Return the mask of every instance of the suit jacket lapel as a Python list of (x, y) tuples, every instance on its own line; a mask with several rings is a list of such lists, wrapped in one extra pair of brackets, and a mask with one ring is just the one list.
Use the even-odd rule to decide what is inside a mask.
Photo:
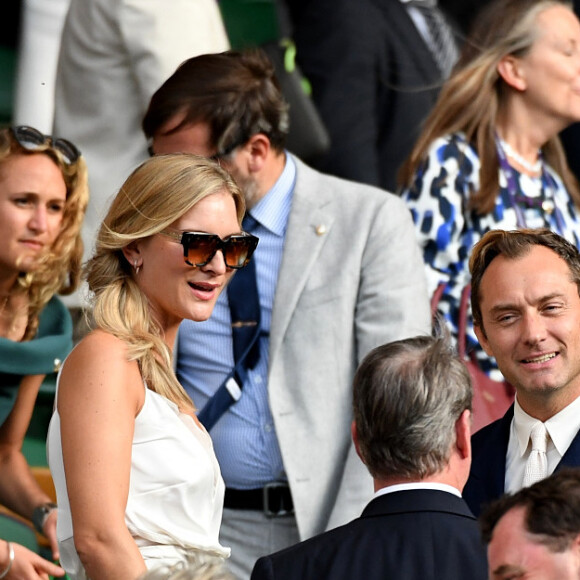
[(311, 271), (317, 261), (319, 254), (327, 239), (333, 224), (334, 219), (327, 207), (330, 200), (329, 192), (320, 186), (317, 173), (295, 158), (297, 168), (296, 182), (285, 240), (284, 251), (277, 284), (270, 331), (270, 361), (274, 358)]
[(496, 447), (496, 452), (488, 454), (483, 461), (479, 461), (478, 466), (483, 473), (483, 477), (487, 480), (487, 484), (492, 492), (494, 497), (498, 497), (504, 493), (505, 487), (506, 459), (511, 425), (513, 418), (513, 404), (499, 421), (496, 426), (493, 437), (495, 441), (490, 437), (490, 448)]
[(513, 417), (513, 404), (503, 417), (474, 434), (472, 441), (473, 457), (469, 479), (463, 491), (463, 496), (475, 515), (479, 515), (481, 508), (491, 500), (498, 498), (504, 493), (505, 485), (506, 460), (511, 424)]
[(580, 464), (580, 430), (574, 438), (572, 442), (559, 463), (556, 468), (556, 471), (563, 467), (578, 467)]

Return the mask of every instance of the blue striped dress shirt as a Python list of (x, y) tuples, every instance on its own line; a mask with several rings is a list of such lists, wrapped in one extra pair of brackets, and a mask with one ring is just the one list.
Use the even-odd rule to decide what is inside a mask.
[[(225, 413), (212, 430), (211, 434), (226, 486), (238, 489), (249, 489), (261, 487), (269, 482), (285, 479), (283, 464), (268, 401), (268, 388), (269, 332), (274, 298), (296, 177), (296, 166), (291, 156), (286, 152), (286, 163), (282, 174), (269, 192), (251, 209), (250, 214), (259, 223), (253, 233), (261, 239), (253, 258), (256, 262), (258, 291), (260, 296), (262, 331), (260, 342), (260, 360), (254, 369), (250, 370), (241, 398)], [(232, 347), (231, 320), (226, 291), (221, 293), (210, 320), (203, 322), (184, 321), (179, 330), (177, 358), (177, 373), (180, 381), (200, 410), (234, 367)]]

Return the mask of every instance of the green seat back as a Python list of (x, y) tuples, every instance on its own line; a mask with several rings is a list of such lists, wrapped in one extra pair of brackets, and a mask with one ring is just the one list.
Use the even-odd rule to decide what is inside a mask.
[(219, 5), (232, 49), (239, 50), (278, 40), (279, 35), (276, 4), (274, 0), (220, 0)]
[(11, 122), (13, 111), (14, 85), (16, 62), (16, 49), (0, 46), (0, 124), (6, 125)]

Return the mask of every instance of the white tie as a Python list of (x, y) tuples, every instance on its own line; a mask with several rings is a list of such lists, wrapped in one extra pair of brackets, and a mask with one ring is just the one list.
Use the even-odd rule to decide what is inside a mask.
[(527, 487), (547, 477), (548, 473), (547, 457), (546, 450), (548, 434), (543, 422), (538, 422), (533, 428), (531, 432), (532, 449), (526, 463), (523, 481), (523, 487)]

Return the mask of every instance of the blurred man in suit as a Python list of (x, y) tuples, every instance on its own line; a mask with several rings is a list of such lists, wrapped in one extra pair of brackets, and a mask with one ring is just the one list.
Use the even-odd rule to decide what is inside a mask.
[(461, 497), (461, 491), (468, 476), (471, 457), (470, 434), (471, 382), (465, 365), (453, 352), (446, 339), (422, 336), (380, 346), (369, 353), (355, 375), (354, 383), (352, 435), (358, 454), (374, 479), (375, 495), (358, 519), (285, 550), (258, 560), (251, 580), (322, 580), (403, 578), (407, 580), (438, 578), (448, 580), (487, 579), (485, 555), (476, 520)]
[(293, 21), (298, 63), (312, 86), (312, 96), (331, 138), (331, 149), (316, 161), (316, 168), (337, 176), (379, 186), (393, 192), (397, 186), (397, 171), (410, 153), (419, 134), (422, 123), (436, 102), (440, 87), (448, 76), (458, 54), (458, 43), (453, 26), (434, 0), (311, 0), (299, 3), (288, 2)]

